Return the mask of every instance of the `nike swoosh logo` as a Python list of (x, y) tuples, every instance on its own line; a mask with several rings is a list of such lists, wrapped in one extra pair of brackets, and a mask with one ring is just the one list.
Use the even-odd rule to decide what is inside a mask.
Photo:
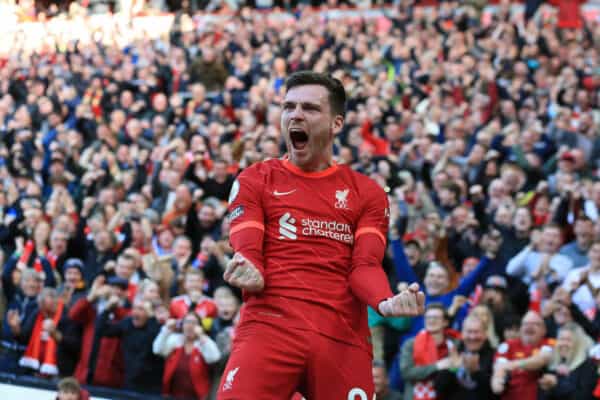
[(286, 192), (280, 192), (276, 190), (272, 193), (276, 196), (283, 196), (288, 195), (295, 192), (298, 189), (296, 189)]

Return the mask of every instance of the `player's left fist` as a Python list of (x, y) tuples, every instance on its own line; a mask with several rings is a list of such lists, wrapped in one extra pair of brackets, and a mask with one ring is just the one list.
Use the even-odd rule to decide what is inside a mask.
[(261, 273), (255, 265), (247, 259), (240, 253), (236, 253), (232, 259), (227, 264), (224, 274), (224, 280), (233, 286), (252, 292), (260, 292), (264, 287), (264, 279)]
[(385, 317), (400, 317), (404, 316), (409, 317), (420, 315), (424, 313), (425, 305), (425, 296), (423, 292), (419, 290), (419, 286), (416, 282), (406, 288), (401, 290), (398, 294), (393, 297), (381, 302), (379, 305), (379, 313)]

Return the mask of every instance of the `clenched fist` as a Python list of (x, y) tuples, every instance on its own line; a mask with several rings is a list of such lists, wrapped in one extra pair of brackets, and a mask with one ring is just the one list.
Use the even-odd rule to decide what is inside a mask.
[(239, 253), (236, 253), (232, 259), (228, 263), (224, 275), (224, 280), (233, 286), (252, 292), (260, 292), (264, 287), (264, 278), (258, 269), (248, 260)]
[(400, 317), (404, 316), (408, 317), (417, 316), (423, 314), (425, 309), (425, 296), (423, 292), (419, 290), (419, 286), (416, 282), (405, 288), (404, 288), (395, 296), (383, 301), (379, 305), (379, 313), (385, 317)]

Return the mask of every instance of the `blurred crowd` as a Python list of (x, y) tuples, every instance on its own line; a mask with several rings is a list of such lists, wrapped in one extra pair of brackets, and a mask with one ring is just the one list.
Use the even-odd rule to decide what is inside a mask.
[[(256, 162), (283, 156), (279, 106), (287, 74), (301, 69), (329, 72), (343, 82), (349, 96), (346, 126), (335, 141), (335, 158), (377, 181), (389, 195), (391, 207), (388, 252), (383, 263), (393, 288), (415, 280), (424, 286), (428, 305), (424, 317), (385, 319), (373, 311), (369, 321), (373, 336), (374, 376), (378, 399), (590, 399), (600, 395), (597, 370), (600, 349), (593, 347), (600, 334), (600, 24), (570, 13), (568, 18), (545, 5), (534, 15), (511, 14), (510, 3), (502, 3), (484, 24), (479, 3), (449, 1), (432, 8), (417, 7), (410, 1), (401, 1), (378, 18), (329, 19), (301, 5), (291, 21), (270, 20), (246, 7), (230, 18), (193, 27), (179, 14), (168, 37), (133, 39), (125, 46), (73, 41), (32, 54), (16, 50), (0, 61), (0, 264), (2, 268), (0, 371), (49, 378), (74, 376), (79, 383), (187, 398), (210, 399), (227, 360), (241, 302), (240, 293), (223, 282), (221, 272), (233, 253), (228, 241), (227, 197), (237, 172)], [(69, 380), (65, 390), (79, 390), (75, 381)]]

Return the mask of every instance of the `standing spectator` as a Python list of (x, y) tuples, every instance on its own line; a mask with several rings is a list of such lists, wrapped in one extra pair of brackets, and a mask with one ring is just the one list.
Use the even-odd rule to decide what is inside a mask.
[(28, 339), (27, 347), (23, 356), (19, 361), (19, 365), (25, 368), (35, 371), (44, 376), (54, 376), (59, 374), (57, 355), (57, 345), (64, 339), (58, 330), (58, 326), (61, 319), (64, 307), (64, 304), (54, 288), (45, 288), (40, 293), (38, 299), (38, 312), (31, 315), (28, 320), (24, 321), (22, 328), (19, 327), (21, 337)]
[(475, 314), (470, 314), (463, 323), (462, 334), (462, 340), (458, 349), (461, 355), (461, 363), (456, 371), (446, 370), (440, 371), (435, 378), (435, 384), (436, 392), (441, 399), (454, 400), (466, 400), (495, 399), (490, 386), (494, 356), (494, 351), (486, 337), (486, 326)]
[(576, 221), (574, 226), (575, 240), (566, 244), (560, 248), (559, 253), (568, 257), (573, 262), (573, 268), (581, 267), (587, 264), (589, 260), (587, 255), (594, 238), (594, 225), (591, 219), (581, 214)]
[(380, 361), (373, 361), (373, 375), (375, 395), (378, 400), (402, 400), (402, 394), (389, 388), (389, 383), (387, 373), (384, 362)]
[(195, 269), (188, 269), (185, 275), (184, 284), (185, 294), (173, 298), (170, 305), (170, 313), (173, 318), (178, 319), (182, 319), (192, 307), (203, 318), (214, 318), (217, 314), (217, 307), (212, 299), (202, 294), (203, 288), (205, 283), (204, 276), (201, 270)]
[(204, 400), (209, 392), (211, 383), (209, 365), (218, 361), (221, 355), (216, 343), (204, 333), (200, 317), (194, 312), (190, 312), (179, 322), (173, 319), (167, 321), (154, 341), (153, 350), (155, 354), (166, 358), (165, 368), (162, 383), (162, 391), (164, 395), (170, 395), (178, 399), (184, 399), (195, 398)]
[(494, 393), (500, 395), (502, 400), (518, 398), (524, 400), (536, 400), (538, 392), (538, 380), (543, 370), (551, 361), (553, 341), (545, 339), (546, 331), (544, 321), (539, 314), (530, 310), (522, 319), (519, 338), (505, 341), (499, 346), (497, 350), (492, 379), (492, 389)]
[(563, 288), (572, 293), (572, 301), (587, 315), (592, 315), (596, 307), (595, 298), (600, 287), (600, 241), (595, 241), (590, 247), (588, 253), (589, 264), (581, 268), (576, 268), (569, 273), (563, 283)]
[(529, 285), (540, 279), (553, 278), (557, 280), (563, 280), (566, 276), (573, 266), (573, 262), (567, 257), (558, 253), (562, 241), (560, 226), (549, 224), (544, 227), (538, 244), (532, 239), (531, 244), (523, 249), (523, 250), (509, 261), (506, 271), (509, 275), (522, 279), (525, 283)]
[(120, 299), (120, 303), (109, 313), (113, 321), (120, 321), (129, 314), (130, 306), (127, 300), (127, 292), (128, 282), (115, 276), (106, 280), (104, 276), (99, 276), (94, 282), (87, 296), (77, 301), (69, 312), (69, 318), (81, 325), (83, 330), (82, 334), (80, 358), (75, 370), (75, 376), (80, 383), (84, 384), (88, 383), (116, 388), (123, 387), (124, 365), (121, 346), (119, 338), (102, 337), (100, 334), (98, 320), (102, 311), (106, 309), (106, 304), (109, 298), (114, 297)]
[(121, 338), (122, 349), (125, 366), (125, 379), (124, 388), (128, 390), (150, 393), (160, 393), (160, 389), (163, 372), (163, 360), (152, 353), (152, 344), (160, 329), (160, 325), (153, 315), (151, 303), (138, 298), (135, 299), (132, 308), (131, 315), (118, 322), (108, 322), (109, 316), (113, 309), (118, 306), (118, 298), (113, 297), (108, 300), (106, 310), (99, 316), (98, 329), (101, 336)]
[(448, 329), (449, 322), (445, 308), (442, 303), (431, 303), (426, 306), (425, 317), (425, 328), (417, 334), (416, 338), (407, 340), (402, 347), (400, 365), (401, 372), (405, 382), (404, 399), (409, 400), (416, 398), (425, 398), (436, 399), (434, 380), (437, 372), (453, 368), (458, 368), (460, 361), (456, 347), (458, 334)]
[(7, 312), (3, 320), (2, 333), (0, 344), (1, 348), (0, 353), (0, 371), (5, 372), (13, 373), (17, 372), (19, 360), (26, 349), (26, 343), (22, 343), (20, 332), (21, 322), (30, 319), (31, 315), (37, 312), (37, 297), (41, 290), (43, 281), (39, 273), (32, 269), (27, 269), (21, 275), (20, 289), (15, 295), (13, 299), (8, 305)]
[(219, 58), (214, 49), (206, 46), (202, 51), (200, 56), (195, 59), (190, 66), (190, 78), (191, 82), (201, 82), (209, 92), (216, 91), (222, 89), (228, 76), (228, 73), (223, 63)]
[(538, 400), (591, 400), (595, 398), (592, 394), (598, 380), (597, 368), (587, 356), (588, 351), (593, 345), (592, 341), (582, 330), (579, 326), (573, 323), (567, 323), (559, 331), (552, 359), (547, 372), (539, 379), (540, 390)]

